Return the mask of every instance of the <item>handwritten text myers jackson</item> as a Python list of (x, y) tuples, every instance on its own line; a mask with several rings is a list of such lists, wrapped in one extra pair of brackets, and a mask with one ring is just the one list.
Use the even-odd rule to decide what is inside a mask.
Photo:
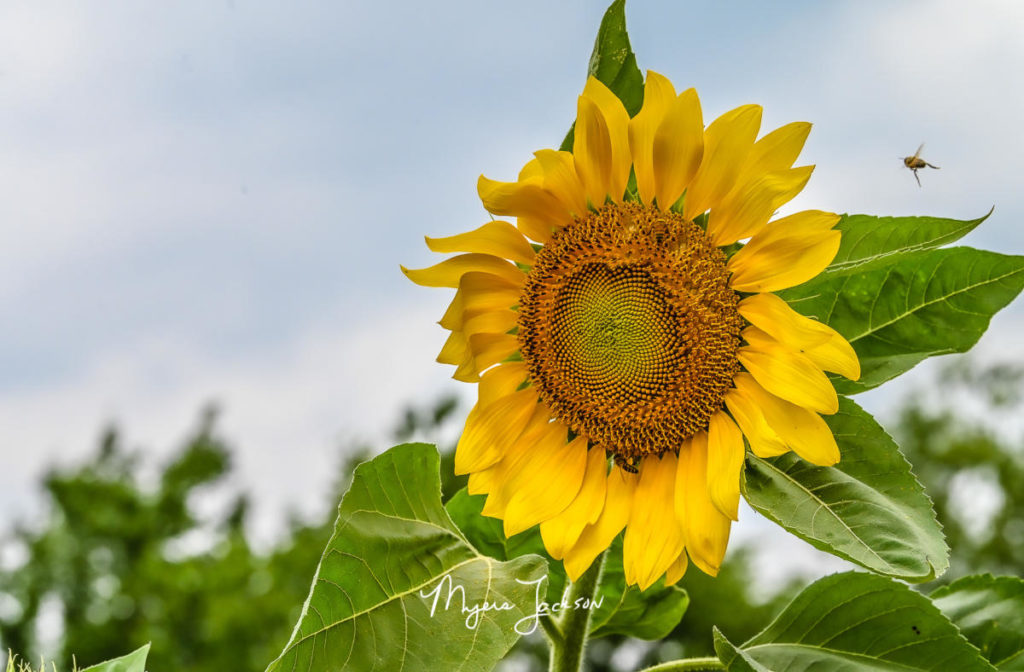
[[(468, 629), (477, 629), (481, 615), (489, 612), (510, 611), (517, 610), (516, 606), (508, 602), (489, 602), (485, 600), (478, 603), (468, 604), (464, 587), (454, 583), (450, 575), (445, 575), (430, 592), (420, 591), (420, 596), (425, 599), (433, 598), (430, 609), (430, 616), (433, 617), (444, 594), (443, 610), (448, 612), (457, 594), (460, 600), (456, 604), (466, 616), (465, 624)], [(519, 635), (527, 635), (533, 633), (538, 626), (540, 617), (568, 610), (589, 609), (597, 609), (603, 604), (603, 596), (596, 599), (580, 598), (571, 603), (567, 599), (568, 587), (564, 590), (561, 601), (549, 604), (541, 599), (542, 589), (547, 580), (547, 576), (531, 581), (515, 580), (521, 585), (535, 585), (535, 612), (520, 619), (515, 623), (514, 628)]]

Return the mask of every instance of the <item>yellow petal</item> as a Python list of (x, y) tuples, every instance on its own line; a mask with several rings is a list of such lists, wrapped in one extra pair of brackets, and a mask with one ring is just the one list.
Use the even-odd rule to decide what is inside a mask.
[(653, 164), (657, 187), (657, 201), (660, 209), (667, 212), (679, 198), (693, 179), (700, 165), (704, 150), (703, 121), (700, 102), (695, 89), (691, 88), (681, 93), (668, 109), (654, 137), (653, 154)]
[(666, 572), (666, 580), (665, 585), (669, 586), (673, 585), (679, 581), (685, 573), (688, 565), (688, 561), (687, 554), (684, 550), (674, 562), (670, 566)]
[[(571, 214), (556, 196), (535, 182), (500, 182), (491, 180), (481, 175), (478, 180), (478, 193), (486, 209), (496, 215), (512, 215), (518, 218), (521, 231), (535, 240), (545, 241), (549, 239), (551, 232), (572, 222)], [(531, 230), (524, 230), (524, 220), (532, 223)]]
[(598, 520), (584, 529), (576, 543), (565, 554), (564, 565), (570, 580), (575, 581), (587, 570), (599, 554), (606, 550), (618, 534), (626, 525), (629, 520), (638, 479), (637, 475), (627, 473), (615, 466), (608, 475), (605, 502)]
[(708, 234), (716, 246), (725, 246), (754, 235), (764, 229), (770, 218), (779, 207), (790, 200), (803, 189), (810, 177), (813, 165), (758, 175), (748, 183), (742, 183), (729, 193), (720, 205), (711, 211), (708, 222)]
[(515, 392), (528, 377), (528, 366), (523, 362), (507, 362), (491, 368), (482, 375), (480, 383), (477, 389), (478, 397), (477, 406), (482, 410), (494, 402)]
[(519, 350), (519, 341), (515, 335), (505, 334), (480, 333), (469, 336), (469, 346), (474, 355), (474, 364), (478, 372), (483, 372), (493, 365), (501, 362)]
[(529, 265), (533, 263), (535, 252), (523, 235), (511, 224), (504, 221), (496, 220), (487, 223), (472, 231), (443, 238), (425, 237), (427, 245), (432, 251), (441, 253), (460, 252), (468, 252), (488, 254)]
[(796, 160), (802, 150), (811, 129), (811, 124), (807, 122), (794, 122), (783, 126), (765, 135), (755, 143), (749, 156), (741, 178), (790, 168)]
[(710, 418), (708, 430), (708, 472), (709, 496), (719, 511), (733, 520), (738, 520), (738, 506), (740, 493), (739, 482), (745, 454), (745, 450), (742, 433), (733, 421), (723, 412), (717, 412)]
[(456, 295), (438, 324), (449, 330), (461, 330), (466, 319), (487, 311), (507, 309), (518, 303), (521, 290), (518, 286), (500, 277), (488, 273), (468, 272), (461, 277)]
[(745, 105), (724, 114), (710, 124), (704, 134), (704, 148), (700, 166), (688, 190), (684, 205), (684, 218), (691, 219), (713, 207), (732, 189), (751, 150), (760, 124), (762, 109), (756, 105)]
[(815, 210), (808, 210), (799, 212), (778, 219), (772, 222), (749, 242), (753, 245), (757, 246), (783, 239), (821, 233), (833, 229), (840, 219), (838, 214)]
[(452, 378), (461, 382), (474, 383), (479, 382), (480, 378), (479, 374), (476, 370), (474, 361), (470, 359), (465, 361), (458, 365), (455, 372), (453, 373)]
[(483, 469), (494, 464), (502, 458), (505, 448), (519, 437), (537, 406), (537, 390), (531, 386), (498, 399), (478, 412), (478, 407), (473, 409), (467, 418), (466, 425), (456, 447), (455, 464), (455, 474), (460, 475)]
[(595, 523), (603, 509), (606, 492), (608, 462), (603, 448), (595, 447), (589, 450), (587, 456), (586, 470), (580, 491), (570, 505), (561, 513), (540, 523), (540, 532), (547, 551), (555, 560), (562, 560), (568, 548), (575, 544), (586, 525)]
[[(821, 370), (802, 354), (775, 341), (766, 335), (764, 339), (753, 336), (748, 340), (748, 345), (740, 347), (737, 353), (738, 360), (760, 385), (773, 394), (796, 404), (821, 413), (832, 414), (838, 410), (838, 398), (831, 383)], [(756, 330), (751, 327), (747, 330)]]
[(800, 349), (821, 345), (830, 339), (835, 330), (822, 323), (797, 313), (782, 299), (772, 293), (760, 293), (748, 297), (740, 301), (738, 311), (746, 320), (779, 341)]
[(476, 334), (483, 333), (504, 334), (517, 325), (518, 312), (506, 309), (482, 312), (466, 320), (462, 329), (467, 338), (471, 338)]
[(645, 590), (664, 574), (684, 549), (682, 526), (675, 513), (673, 504), (676, 490), (677, 460), (674, 454), (668, 453), (662, 457), (649, 456), (643, 459), (639, 467), (640, 477), (635, 493), (630, 517), (625, 534), (623, 550), (623, 562), (627, 584), (637, 584), (641, 590)]
[(536, 159), (543, 171), (543, 183), (545, 188), (558, 198), (567, 211), (578, 216), (583, 216), (587, 214), (586, 198), (582, 183), (576, 173), (572, 153), (565, 151), (557, 151), (548, 149), (535, 152)]
[(596, 208), (603, 206), (610, 187), (610, 171), (612, 160), (611, 141), (607, 124), (596, 103), (591, 99), (581, 95), (578, 100), (578, 109), (575, 129), (573, 154), (576, 171), (584, 185), (586, 196), (591, 205)]
[(800, 406), (795, 405), (768, 392), (747, 374), (741, 372), (734, 380), (738, 390), (752, 400), (762, 411), (767, 422), (775, 432), (794, 452), (807, 461), (823, 466), (831, 466), (840, 460), (840, 454), (834, 438), (828, 426), (819, 415)]
[(437, 357), (436, 361), (443, 364), (459, 365), (465, 362), (474, 360), (469, 348), (468, 340), (462, 332), (455, 331), (450, 334)]
[(462, 275), (471, 272), (484, 272), (499, 276), (518, 286), (522, 286), (526, 276), (516, 266), (501, 258), (486, 254), (471, 253), (456, 256), (424, 269), (408, 269), (402, 266), (402, 271), (413, 282), (422, 286), (458, 288)]
[(762, 412), (751, 399), (734, 388), (729, 390), (725, 395), (724, 400), (729, 411), (749, 443), (754, 454), (763, 458), (777, 456), (789, 451), (789, 447), (775, 432), (768, 424)]
[(860, 366), (856, 353), (847, 341), (830, 326), (797, 313), (785, 301), (773, 294), (763, 293), (748, 297), (739, 303), (739, 312), (749, 322), (765, 332), (777, 341), (800, 350), (819, 368), (840, 374), (852, 380), (860, 379)]
[(708, 492), (707, 474), (708, 442), (707, 433), (702, 431), (693, 436), (679, 451), (675, 506), (676, 512), (683, 524), (687, 550), (691, 559), (704, 572), (712, 576), (717, 575), (726, 549), (731, 525), (730, 520), (714, 506)]
[(734, 255), (726, 265), (733, 274), (729, 284), (735, 290), (745, 292), (772, 292), (802, 284), (821, 273), (834, 258), (840, 243), (840, 233), (835, 230), (781, 239), (755, 247), (753, 241)]
[(861, 374), (861, 370), (858, 357), (849, 342), (837, 332), (833, 332), (832, 336), (823, 344), (807, 348), (804, 354), (816, 365), (824, 370), (840, 374), (851, 380), (858, 380)]
[(650, 204), (656, 196), (656, 186), (653, 156), (654, 137), (668, 109), (677, 100), (674, 88), (668, 79), (653, 71), (648, 71), (645, 86), (643, 104), (640, 112), (629, 121), (629, 144), (640, 198), (643, 203)]
[(624, 196), (631, 169), (631, 159), (628, 138), (629, 115), (621, 101), (609, 88), (592, 75), (584, 87), (583, 96), (592, 100), (597, 106), (605, 121), (610, 145), (610, 163), (607, 170), (607, 181), (608, 193), (614, 201), (620, 202)]
[(489, 495), (482, 510), (483, 515), (503, 519), (509, 501), (516, 491), (513, 481), (521, 472), (520, 466), (536, 448), (538, 442), (545, 429), (549, 426), (551, 417), (543, 403), (538, 403), (519, 436), (509, 440), (502, 447), (502, 452), (499, 460), (489, 467), (469, 474), (473, 489), (470, 494), (488, 493)]
[(583, 436), (567, 442), (567, 429), (560, 422), (553, 422), (541, 435), (526, 459), (520, 464), (519, 471), (511, 480), (514, 493), (509, 501), (504, 518), (504, 532), (506, 537), (510, 537), (558, 515), (566, 510), (580, 491), (587, 465), (587, 439)]

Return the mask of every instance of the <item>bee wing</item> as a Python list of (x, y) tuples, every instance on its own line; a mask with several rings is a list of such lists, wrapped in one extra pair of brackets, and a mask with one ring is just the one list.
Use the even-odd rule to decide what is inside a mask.
[(913, 156), (913, 159), (918, 159), (924, 147), (924, 143), (922, 142)]

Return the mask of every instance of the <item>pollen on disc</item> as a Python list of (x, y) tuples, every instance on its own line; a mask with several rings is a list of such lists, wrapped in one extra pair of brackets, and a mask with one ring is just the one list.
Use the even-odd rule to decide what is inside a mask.
[(632, 458), (674, 450), (687, 438), (707, 426), (710, 416), (722, 407), (722, 400), (740, 366), (736, 358), (743, 322), (736, 309), (739, 298), (729, 287), (724, 255), (710, 243), (703, 230), (680, 216), (635, 204), (611, 204), (559, 231), (537, 255), (520, 300), (518, 339), (532, 378), (548, 407), (577, 433), (623, 457)]

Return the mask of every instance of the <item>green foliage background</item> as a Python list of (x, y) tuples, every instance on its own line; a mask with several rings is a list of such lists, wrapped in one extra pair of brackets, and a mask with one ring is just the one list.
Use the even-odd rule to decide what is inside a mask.
[[(348, 485), (353, 466), (370, 455), (367, 446), (341, 445), (339, 454), (347, 456), (319, 521), (290, 520), (289, 534), (271, 549), (256, 551), (243, 533), (250, 516), (246, 495), (236, 495), (226, 513), (212, 520), (198, 519), (189, 503), (200, 493), (228, 497), (232, 450), (217, 432), (215, 412), (207, 411), (175, 455), (162, 467), (154, 489), (140, 485), (141, 457), (123, 446), (115, 429), (105, 432), (93, 458), (76, 469), (49, 472), (41, 484), (49, 515), (41, 528), (15, 526), (0, 532), (3, 543), (21, 545), (28, 555), (25, 564), (0, 574), (0, 601), (18, 606), (0, 613), (0, 646), (36, 659), (43, 653), (68, 670), (74, 653), (80, 666), (114, 658), (151, 640), (150, 667), (158, 670), (209, 672), (261, 670), (278, 655), (289, 636), (332, 527), (336, 503)], [(1024, 368), (1014, 362), (982, 367), (963, 356), (942, 369), (935, 384), (910, 391), (887, 424), (931, 496), (952, 550), (950, 570), (923, 592), (971, 573), (1019, 574), (1024, 562), (1024, 451), (1018, 436), (1002, 436), (998, 429), (1024, 412)], [(648, 664), (681, 656), (714, 655), (712, 629), (715, 625), (731, 643), (751, 639), (808, 580), (797, 578), (784, 585), (766, 585), (756, 575), (752, 549), (735, 543), (717, 580), (691, 570), (682, 581), (693, 606), (673, 632), (658, 642), (642, 642), (615, 635), (596, 641), (588, 650), (590, 670), (615, 670), (613, 659)], [(454, 398), (444, 398), (423, 407), (405, 409), (392, 432), (397, 442), (415, 438), (435, 440), (461, 419)], [(43, 600), (59, 602), (65, 623), (58, 651), (40, 651), (35, 634)], [(505, 665), (510, 669), (545, 670), (547, 652), (538, 634), (521, 640)], [(212, 544), (183, 558), (175, 549), (182, 538), (204, 529)], [(979, 497), (994, 504), (982, 516), (965, 514), (965, 500)], [(464, 485), (451, 477), (442, 484), (446, 501)], [(442, 456), (451, 461), (451, 446)]]

